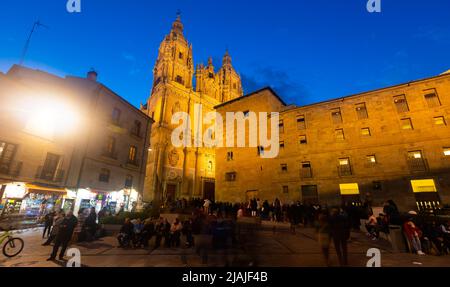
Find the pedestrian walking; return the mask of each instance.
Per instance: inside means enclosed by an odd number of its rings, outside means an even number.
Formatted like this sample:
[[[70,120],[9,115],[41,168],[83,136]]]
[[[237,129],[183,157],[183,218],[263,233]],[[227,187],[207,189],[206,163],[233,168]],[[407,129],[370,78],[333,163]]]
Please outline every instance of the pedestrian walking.
[[[343,266],[347,266],[348,264],[347,242],[350,236],[350,224],[347,215],[341,211],[341,213],[337,208],[331,210],[331,216],[329,221],[330,225],[331,234],[336,251],[340,265]]]

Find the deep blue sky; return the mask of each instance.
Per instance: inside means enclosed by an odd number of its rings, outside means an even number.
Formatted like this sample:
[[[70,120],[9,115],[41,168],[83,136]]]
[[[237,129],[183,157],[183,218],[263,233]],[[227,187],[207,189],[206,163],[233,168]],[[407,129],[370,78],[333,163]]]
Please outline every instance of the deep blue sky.
[[[82,0],[82,14],[70,14],[65,11],[66,0],[0,0],[0,71],[6,72],[11,65],[18,62],[26,39],[33,22],[38,19],[51,29],[40,29],[34,34],[25,65],[45,70],[62,76],[67,74],[82,76],[93,66],[99,73],[99,80],[137,106],[148,98],[152,80],[152,70],[160,43],[175,18],[177,9],[181,9],[186,38],[193,44],[195,63],[206,62],[208,56],[212,56],[217,67],[226,48],[229,48],[235,68],[242,75],[245,93],[249,93],[263,86],[270,85],[289,103],[305,104],[338,97],[439,74],[450,68],[450,0],[382,0],[382,14],[371,14],[366,11],[366,0],[229,0],[225,1],[213,0],[150,0]]]

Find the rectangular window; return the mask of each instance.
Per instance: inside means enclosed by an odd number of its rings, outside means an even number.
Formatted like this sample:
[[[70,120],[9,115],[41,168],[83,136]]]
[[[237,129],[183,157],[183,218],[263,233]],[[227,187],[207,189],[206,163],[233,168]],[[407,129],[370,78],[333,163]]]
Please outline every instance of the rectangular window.
[[[341,124],[342,122],[342,117],[340,108],[335,108],[337,109],[332,109],[331,112],[332,120],[333,124]]]
[[[425,160],[423,157],[422,151],[409,151],[407,155],[407,160],[410,171],[415,172],[423,172],[427,170],[427,165]]]
[[[280,120],[279,123],[279,133],[284,133],[284,124],[283,120]]]
[[[297,116],[297,126],[298,130],[302,130],[306,129],[306,125],[305,116],[303,115],[299,115],[301,116]]]
[[[140,137],[141,133],[141,125],[142,125],[140,121],[136,120],[135,119],[134,123],[132,131],[131,131],[133,135],[138,136],[136,137]]]
[[[283,189],[283,193],[287,194],[288,192],[289,194],[289,190],[288,186],[283,186],[282,189]]]
[[[301,143],[299,144],[307,144],[307,139],[306,135],[301,135],[300,138],[299,142]]]
[[[338,167],[339,175],[342,176],[347,176],[352,175],[352,172],[349,158],[341,158],[338,160],[339,164]]]
[[[281,164],[280,167],[281,167],[281,171],[283,172],[287,172],[288,171],[288,167],[287,164]]]
[[[61,156],[59,155],[54,154],[50,153],[47,153],[46,159],[42,168],[41,179],[48,180],[54,180],[56,176],[57,170],[59,166],[61,158]]]
[[[12,144],[4,142],[0,142],[0,173],[4,173],[8,174],[10,170],[11,165],[17,149],[17,145]]]
[[[424,91],[427,93],[424,96],[428,106],[430,108],[436,107],[441,105],[440,99],[439,98],[435,89],[431,89],[433,90]]]
[[[227,161],[232,161],[233,159],[233,153],[234,152],[230,151],[228,152],[227,153]]]
[[[366,157],[367,163],[372,164],[376,164],[377,162],[375,155],[367,155]]]
[[[412,130],[413,128],[412,122],[410,118],[403,118],[405,119],[401,119],[401,129],[404,130]]]
[[[410,111],[409,110],[409,109],[407,101],[405,95],[394,96],[394,103],[396,107],[398,113],[402,113]]]
[[[130,146],[129,150],[128,159],[128,163],[132,164],[136,164],[137,162],[137,156],[136,158],[137,152],[137,147],[135,146]]]
[[[110,170],[106,169],[107,168],[102,168],[99,175],[99,181],[102,182],[109,182],[110,174]]]
[[[450,156],[450,147],[444,147],[443,150],[444,156]]]
[[[116,108],[114,108],[112,113],[112,117],[111,119],[113,124],[119,125],[118,124],[120,123],[121,111],[120,109]]]
[[[442,116],[438,116],[440,117],[434,117],[434,124],[440,126],[445,126],[446,124],[445,118]]]
[[[370,136],[371,136],[370,128],[362,128],[361,131],[361,136],[365,137]]]
[[[125,188],[132,188],[133,184],[133,176],[129,175],[127,175],[125,181]]]
[[[301,186],[302,200],[304,204],[315,204],[319,203],[317,185],[303,185]]]
[[[280,149],[284,149],[285,145],[284,141],[280,141],[279,145],[280,147]]]
[[[361,103],[356,105],[356,111],[358,119],[367,119],[368,117],[368,115],[365,103]]]
[[[345,139],[344,132],[344,130],[342,129],[336,129],[335,132],[335,136],[336,140],[341,141]]]
[[[309,162],[302,162],[301,165],[301,178],[311,178],[312,176],[312,172],[311,163]]]
[[[106,155],[110,155],[110,156],[114,155],[116,147],[116,141],[114,137],[109,137],[108,140],[106,150]]]
[[[180,84],[184,84],[183,78],[179,75],[177,75],[175,79],[176,82]]]
[[[236,174],[237,176],[236,172],[228,172],[227,174],[226,172],[225,179],[225,180],[230,182],[232,181],[236,181]]]

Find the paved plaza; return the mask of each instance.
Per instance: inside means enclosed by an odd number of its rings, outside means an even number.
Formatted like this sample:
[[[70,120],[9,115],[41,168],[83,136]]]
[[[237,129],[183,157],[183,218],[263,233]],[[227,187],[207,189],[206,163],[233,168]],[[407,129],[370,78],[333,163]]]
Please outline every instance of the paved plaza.
[[[298,228],[294,235],[286,230],[260,230],[247,238],[240,248],[224,250],[209,250],[206,264],[193,248],[125,249],[118,248],[115,236],[105,237],[95,242],[72,245],[81,251],[81,264],[85,267],[196,267],[247,266],[252,265],[264,267],[325,267],[325,266],[313,228]],[[349,265],[355,267],[365,267],[368,259],[366,255],[368,249],[375,247],[381,249],[381,263],[383,267],[435,267],[450,266],[450,256],[435,256],[429,255],[421,256],[405,253],[394,253],[387,242],[368,240],[363,233],[353,233],[349,246]],[[3,257],[0,260],[0,267],[58,267],[65,266],[64,262],[54,261],[46,261],[52,249],[50,246],[42,246],[41,229],[35,229],[16,234],[25,240],[25,247],[21,255],[11,259]],[[338,261],[332,245],[331,250],[331,266],[338,266]],[[153,239],[150,246],[154,244]]]

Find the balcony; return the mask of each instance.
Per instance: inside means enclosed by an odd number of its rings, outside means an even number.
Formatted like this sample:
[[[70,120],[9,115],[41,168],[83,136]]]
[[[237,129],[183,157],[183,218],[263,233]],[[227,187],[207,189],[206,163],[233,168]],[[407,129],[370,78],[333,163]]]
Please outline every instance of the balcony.
[[[10,161],[6,162],[0,162],[0,174],[14,177],[19,176],[22,168],[23,162],[13,161]]]
[[[351,176],[352,174],[352,170],[351,165],[347,164],[348,165],[339,165],[337,166],[338,174],[340,177],[345,176]]]
[[[119,159],[118,158],[118,153],[114,151],[111,152],[111,151],[105,149],[105,150],[102,151],[101,155],[104,157],[109,158],[115,160]]]
[[[137,159],[133,160],[129,160],[129,158],[126,163],[128,165],[130,165],[134,167],[139,167],[139,163]]]
[[[56,183],[60,183],[64,180],[65,170],[59,169],[47,169],[42,166],[39,166],[35,178],[39,180],[43,180],[49,182]]]
[[[428,164],[426,159],[422,158],[408,158],[407,162],[408,164],[408,166],[411,172],[424,172],[428,171]]]

